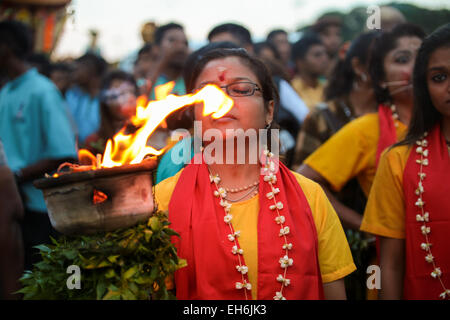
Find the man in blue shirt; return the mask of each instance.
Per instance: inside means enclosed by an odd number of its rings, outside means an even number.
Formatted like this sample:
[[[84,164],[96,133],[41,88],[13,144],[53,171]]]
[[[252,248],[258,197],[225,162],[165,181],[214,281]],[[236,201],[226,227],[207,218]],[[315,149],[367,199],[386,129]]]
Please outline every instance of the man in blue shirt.
[[[62,96],[54,84],[47,78],[39,74],[36,69],[30,67],[26,61],[26,57],[32,50],[31,32],[24,24],[14,21],[0,22],[0,72],[6,74],[9,80],[0,91],[0,139],[2,140],[9,167],[14,173],[22,195],[25,209],[25,215],[22,228],[25,248],[25,269],[30,268],[32,263],[38,261],[39,257],[32,254],[37,250],[31,248],[36,245],[47,242],[51,234],[56,235],[50,224],[42,192],[32,185],[32,181],[54,171],[62,163],[66,161],[72,161],[76,156],[75,136],[72,130]]]
[[[107,69],[107,64],[104,59],[91,53],[87,53],[75,61],[74,76],[75,85],[66,91],[66,99],[69,109],[77,127],[78,135],[78,142],[81,147],[87,137],[98,130],[100,125],[100,114],[99,95],[102,78]]]

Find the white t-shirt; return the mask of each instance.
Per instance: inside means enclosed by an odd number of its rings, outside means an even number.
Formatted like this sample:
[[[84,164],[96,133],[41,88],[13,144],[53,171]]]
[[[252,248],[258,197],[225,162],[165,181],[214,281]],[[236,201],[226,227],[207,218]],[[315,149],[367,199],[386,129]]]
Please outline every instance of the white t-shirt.
[[[291,112],[293,116],[295,116],[300,125],[304,120],[309,112],[309,109],[304,102],[288,82],[282,79],[281,78],[279,85],[280,102],[283,107]]]

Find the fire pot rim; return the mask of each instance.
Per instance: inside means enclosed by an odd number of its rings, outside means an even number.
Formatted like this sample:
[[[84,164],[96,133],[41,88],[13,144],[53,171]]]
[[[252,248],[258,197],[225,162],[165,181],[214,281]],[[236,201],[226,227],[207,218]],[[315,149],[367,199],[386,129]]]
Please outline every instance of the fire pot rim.
[[[76,182],[80,182],[89,180],[93,180],[99,178],[103,178],[111,176],[115,176],[123,174],[134,173],[145,171],[152,172],[157,166],[157,160],[153,159],[147,159],[137,164],[128,164],[120,166],[109,168],[103,168],[92,170],[82,171],[63,174],[57,177],[48,177],[35,180],[33,183],[34,186],[39,189],[45,189],[52,188],[69,184]]]

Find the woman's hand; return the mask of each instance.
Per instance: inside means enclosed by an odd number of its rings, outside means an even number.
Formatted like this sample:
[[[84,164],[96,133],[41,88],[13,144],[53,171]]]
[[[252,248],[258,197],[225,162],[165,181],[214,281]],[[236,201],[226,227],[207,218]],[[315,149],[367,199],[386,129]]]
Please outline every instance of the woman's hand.
[[[362,220],[362,215],[353,210],[345,205],[336,198],[333,194],[329,185],[328,181],[323,178],[320,174],[313,169],[307,165],[304,164],[300,166],[297,172],[310,179],[320,184],[339,217],[343,226],[355,230],[359,230]]]

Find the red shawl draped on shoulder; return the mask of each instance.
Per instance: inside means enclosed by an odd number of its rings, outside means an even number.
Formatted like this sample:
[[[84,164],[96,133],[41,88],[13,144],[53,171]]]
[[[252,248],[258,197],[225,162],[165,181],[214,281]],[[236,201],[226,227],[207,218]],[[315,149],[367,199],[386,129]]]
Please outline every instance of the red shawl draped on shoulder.
[[[383,151],[389,147],[397,142],[397,138],[395,125],[390,107],[380,104],[378,110],[379,124],[379,128],[380,132],[377,149],[376,156],[376,167],[378,167],[379,159]]]
[[[169,218],[172,228],[181,235],[174,240],[179,257],[186,259],[188,266],[179,270],[175,274],[176,295],[178,299],[227,299],[232,300],[245,299],[244,289],[236,289],[235,284],[241,281],[241,275],[235,268],[239,264],[237,256],[231,253],[234,242],[228,241],[229,227],[224,221],[224,209],[220,206],[218,198],[213,195],[215,186],[210,181],[208,169],[203,160],[201,164],[194,157],[190,164],[185,167],[174,190],[169,206]],[[286,278],[291,280],[291,284],[283,289],[283,296],[287,299],[323,299],[323,291],[318,259],[318,243],[316,230],[311,211],[305,196],[295,177],[283,164],[279,163],[279,169],[276,173],[277,182],[274,186],[281,190],[276,199],[285,205],[280,211],[286,218],[285,225],[290,226],[290,232],[287,236],[287,241],[293,244],[293,248],[289,252],[289,258],[293,258],[293,265],[288,267]],[[258,284],[251,283],[253,287],[257,286],[258,299],[273,299],[276,292],[280,290],[281,285],[276,279],[279,274],[284,274],[278,259],[284,256],[283,245],[285,240],[279,236],[280,226],[274,220],[277,214],[268,207],[274,203],[265,196],[272,188],[260,175],[259,196],[260,211],[258,217],[258,239],[256,239],[258,247]],[[251,292],[247,290],[247,296],[251,299]],[[199,153],[196,157],[203,156]]]
[[[448,290],[450,286],[450,250],[449,243],[450,221],[450,161],[445,140],[438,125],[426,136],[427,146],[421,146],[422,150],[428,150],[428,155],[424,158],[428,159],[429,164],[423,166],[423,172],[425,176],[422,183],[424,190],[421,198],[424,203],[423,208],[425,213],[429,213],[429,221],[424,224],[431,229],[427,237],[431,246],[431,251],[435,262],[435,266],[440,268],[442,275],[441,279]],[[433,264],[426,261],[425,256],[429,253],[422,248],[422,243],[426,243],[426,239],[422,231],[423,222],[418,220],[417,215],[422,215],[422,211],[417,202],[419,197],[416,193],[418,186],[420,165],[416,161],[421,159],[421,155],[417,152],[418,145],[414,145],[405,167],[403,181],[406,215],[405,227],[406,237],[406,266],[404,282],[404,299],[439,299],[440,294],[444,291],[439,279],[430,276],[434,269]]]

